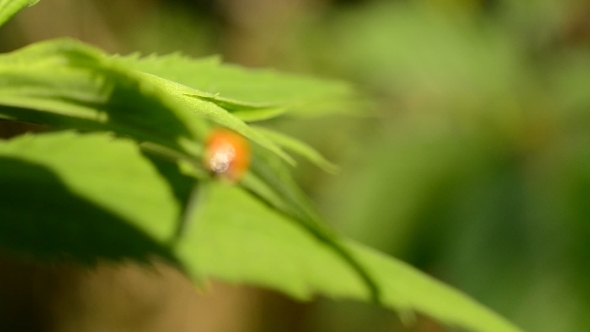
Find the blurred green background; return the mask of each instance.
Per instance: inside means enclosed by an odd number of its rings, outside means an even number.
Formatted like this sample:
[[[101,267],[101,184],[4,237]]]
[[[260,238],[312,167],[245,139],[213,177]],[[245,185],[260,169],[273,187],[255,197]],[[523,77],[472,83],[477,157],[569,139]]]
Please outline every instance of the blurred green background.
[[[590,178],[590,4],[584,1],[434,0],[410,1],[324,0],[42,0],[0,30],[0,51],[10,51],[33,42],[66,35],[94,44],[112,53],[166,53],[179,51],[195,57],[221,53],[226,61],[254,67],[275,67],[286,71],[347,79],[356,85],[364,102],[346,115],[288,118],[261,123],[297,135],[343,167],[337,175],[328,175],[301,160],[295,175],[326,216],[344,234],[401,259],[467,293],[529,331],[585,331],[590,329]],[[215,281],[205,292],[196,293],[184,278],[166,268],[155,274],[130,266],[103,266],[93,272],[81,272],[68,268],[42,268],[2,258],[4,275],[0,322],[17,330],[33,316],[40,323],[24,330],[45,331],[341,331],[454,331],[429,320],[406,312],[399,316],[374,306],[320,299],[308,304],[294,302],[275,293],[251,287],[234,286]],[[5,137],[24,129],[0,128]]]

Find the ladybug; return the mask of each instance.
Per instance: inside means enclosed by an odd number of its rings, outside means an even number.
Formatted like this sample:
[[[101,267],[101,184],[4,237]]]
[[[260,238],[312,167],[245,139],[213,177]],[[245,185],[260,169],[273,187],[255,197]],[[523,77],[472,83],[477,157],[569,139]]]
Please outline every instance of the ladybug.
[[[207,169],[215,175],[231,182],[238,182],[248,169],[251,156],[249,143],[244,137],[237,133],[228,129],[218,128],[212,131],[208,136],[206,140],[204,158],[204,164]]]

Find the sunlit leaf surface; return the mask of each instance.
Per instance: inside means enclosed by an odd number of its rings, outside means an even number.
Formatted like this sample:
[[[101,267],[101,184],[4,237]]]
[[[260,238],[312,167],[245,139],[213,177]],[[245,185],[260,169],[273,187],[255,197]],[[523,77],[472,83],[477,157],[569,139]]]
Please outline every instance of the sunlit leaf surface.
[[[309,299],[318,293],[338,298],[352,298],[367,301],[370,297],[367,287],[354,271],[330,247],[308,235],[300,226],[270,209],[239,188],[221,184],[213,184],[203,190],[202,206],[176,250],[182,261],[189,262],[196,272],[234,282],[245,282],[278,289],[300,299]],[[382,292],[383,305],[393,309],[416,311],[429,315],[445,323],[474,331],[518,331],[520,330],[471,299],[424,275],[408,265],[357,244],[348,242],[346,246],[368,269]]]
[[[449,325],[475,331],[519,331],[514,326],[466,296],[424,275],[403,263],[341,238],[324,221],[291,177],[288,163],[293,159],[281,149],[291,150],[330,171],[335,167],[309,146],[281,134],[248,126],[244,121],[268,119],[296,109],[347,103],[354,95],[347,84],[264,70],[248,70],[230,65],[222,65],[217,58],[195,60],[177,55],[161,57],[112,57],[93,47],[70,40],[57,40],[37,44],[0,57],[0,117],[7,120],[17,120],[51,125],[53,129],[75,129],[100,133],[62,132],[25,136],[0,144],[0,187],[11,189],[0,192],[0,247],[18,254],[48,260],[72,260],[89,263],[101,259],[120,260],[129,258],[144,261],[157,255],[177,264],[194,277],[207,276],[273,288],[300,299],[311,299],[315,294],[377,302],[391,309],[421,312]],[[248,138],[254,144],[251,169],[241,183],[229,185],[198,171],[203,141],[213,126],[228,127]],[[0,24],[31,1],[0,1]],[[186,173],[199,177],[198,181],[182,172],[178,166],[181,161],[194,171]]]
[[[169,256],[163,245],[173,234],[176,221],[181,211],[182,203],[174,196],[172,188],[159,174],[156,168],[143,157],[134,143],[128,140],[116,140],[109,134],[91,135],[80,135],[70,132],[54,134],[29,135],[0,144],[0,174],[1,200],[0,245],[10,250],[46,259],[73,258],[84,261],[93,261],[99,258],[121,259],[126,258],[147,259],[151,254]]]

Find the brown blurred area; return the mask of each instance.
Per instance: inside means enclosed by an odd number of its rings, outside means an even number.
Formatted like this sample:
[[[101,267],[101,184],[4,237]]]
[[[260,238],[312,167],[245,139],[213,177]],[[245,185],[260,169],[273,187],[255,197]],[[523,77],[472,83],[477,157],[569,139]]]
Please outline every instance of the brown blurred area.
[[[286,302],[274,294],[246,286],[235,286],[215,281],[207,283],[200,291],[181,273],[163,264],[148,268],[131,263],[117,264],[103,263],[91,271],[64,265],[46,266],[14,259],[5,255],[0,260],[0,265],[3,272],[0,278],[0,330],[5,331],[61,331],[65,332],[84,331],[154,331],[263,331],[264,318],[260,311],[264,301],[273,301],[284,307]],[[274,326],[271,330],[290,331],[290,326]]]

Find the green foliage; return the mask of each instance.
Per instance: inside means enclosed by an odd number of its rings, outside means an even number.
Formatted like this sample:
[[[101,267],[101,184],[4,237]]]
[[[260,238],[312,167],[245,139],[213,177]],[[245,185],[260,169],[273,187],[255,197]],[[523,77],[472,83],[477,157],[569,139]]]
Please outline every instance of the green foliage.
[[[351,237],[427,270],[435,270],[439,276],[465,290],[529,331],[579,331],[588,329],[587,312],[590,308],[588,254],[590,212],[587,208],[590,199],[586,174],[590,138],[590,45],[587,3],[575,1],[499,2],[492,8],[474,0],[468,9],[432,1],[395,3],[377,3],[338,13],[332,20],[314,28],[320,31],[329,26],[329,51],[340,56],[324,60],[380,95],[385,120],[381,129],[350,140],[363,142],[351,168],[342,167],[347,177],[333,186],[325,195],[340,203],[330,219],[338,220]]]
[[[8,20],[22,9],[28,6],[32,6],[40,0],[0,0],[0,25],[1,25],[8,21]]]
[[[253,141],[290,160],[276,145],[215,104],[187,96],[200,93],[186,86],[151,75],[126,69],[123,64],[92,47],[70,40],[56,40],[33,45],[17,52],[0,57],[0,104],[5,105],[4,117],[64,127],[73,127],[88,130],[108,130],[143,141],[149,141],[184,153],[191,147],[183,146],[185,142],[204,136],[208,127],[204,119],[235,130]]]
[[[163,255],[167,258],[171,257],[162,245],[174,232],[174,223],[180,212],[183,204],[174,197],[171,187],[141,154],[136,144],[129,140],[115,139],[110,134],[82,135],[69,132],[41,135],[28,135],[0,144],[0,161],[2,194],[2,246],[18,252],[47,259],[65,258],[72,257],[85,262],[91,262],[101,258],[115,259],[132,258],[146,260],[151,255]]]
[[[362,281],[339,256],[324,243],[316,241],[296,224],[261,203],[238,188],[213,182],[207,190],[193,227],[188,229],[186,240],[178,245],[179,256],[185,261],[194,263],[199,271],[206,271],[206,274],[236,282],[248,282],[278,289],[301,299],[310,299],[317,291],[333,297],[369,300],[370,295]],[[484,309],[478,304],[434,280],[418,272],[410,266],[357,244],[347,241],[346,245],[359,260],[364,263],[381,291],[383,305],[406,312],[415,310],[433,315],[447,324],[476,331],[519,331],[516,327]],[[226,205],[231,202],[231,209]]]
[[[237,111],[245,109],[275,108],[279,107],[293,109],[320,102],[350,98],[353,91],[348,85],[338,81],[319,80],[297,75],[280,73],[273,70],[246,70],[237,66],[225,64],[221,65],[220,57],[211,57],[196,61],[179,54],[174,54],[163,57],[151,56],[142,59],[138,55],[116,58],[126,67],[168,79],[198,90],[192,93],[194,96],[214,102],[229,111]]]
[[[176,264],[195,277],[213,277],[274,288],[301,299],[309,299],[316,293],[376,302],[393,309],[423,312],[449,325],[476,331],[520,331],[516,327],[464,295],[424,275],[403,263],[341,238],[324,221],[292,178],[287,163],[293,160],[282,148],[295,152],[328,170],[335,167],[310,147],[288,136],[249,125],[232,113],[239,113],[245,119],[250,111],[259,120],[334,100],[336,104],[355,97],[348,84],[265,71],[252,71],[222,64],[216,59],[194,60],[176,55],[161,57],[110,57],[98,49],[70,40],[59,40],[40,43],[0,57],[0,116],[5,119],[47,124],[59,132],[25,136],[0,144],[0,186],[12,189],[1,194],[0,246],[17,253],[47,260],[70,259],[80,262],[93,262],[99,259],[133,259],[144,261],[156,255]],[[204,139],[213,126],[227,127],[243,135],[253,143],[251,168],[242,181],[236,185],[224,183],[205,172],[201,163]],[[18,6],[21,1],[1,2]]]
[[[262,127],[256,127],[257,130],[262,132],[271,140],[286,150],[294,153],[306,159],[327,172],[331,173],[335,173],[338,171],[338,167],[325,158],[317,151],[312,147],[294,138],[269,129]]]

